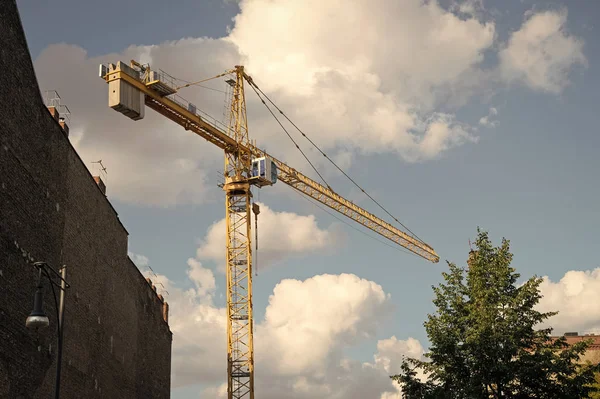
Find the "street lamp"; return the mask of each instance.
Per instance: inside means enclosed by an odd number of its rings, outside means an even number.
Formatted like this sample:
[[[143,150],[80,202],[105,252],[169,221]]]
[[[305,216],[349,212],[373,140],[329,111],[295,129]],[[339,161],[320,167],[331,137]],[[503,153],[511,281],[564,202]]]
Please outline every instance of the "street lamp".
[[[40,270],[40,276],[34,298],[34,309],[28,317],[26,321],[26,327],[32,329],[37,329],[49,326],[49,320],[45,313],[43,309],[43,287],[41,284],[41,268]]]
[[[47,277],[51,287],[55,304],[57,315],[57,331],[58,335],[56,375],[55,390],[55,398],[59,399],[60,395],[60,382],[62,355],[64,320],[64,297],[66,290],[70,285],[65,281],[66,271],[65,265],[61,268],[60,273],[56,271],[45,262],[35,262],[34,266],[38,268],[39,272],[37,287],[34,297],[34,308],[26,320],[26,327],[35,330],[49,326],[49,320],[43,309],[43,294],[42,275]],[[60,303],[56,296],[55,286],[60,288]],[[60,280],[60,284],[55,281],[52,277],[56,277]]]

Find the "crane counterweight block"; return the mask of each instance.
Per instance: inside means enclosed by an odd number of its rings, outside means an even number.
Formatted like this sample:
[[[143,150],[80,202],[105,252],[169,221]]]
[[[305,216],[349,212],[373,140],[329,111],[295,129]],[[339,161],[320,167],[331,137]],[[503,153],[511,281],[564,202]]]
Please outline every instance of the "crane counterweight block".
[[[144,100],[144,93],[139,89],[124,80],[118,78],[118,72],[121,71],[131,76],[137,75],[135,70],[124,63],[119,61],[117,65],[109,64],[108,66],[100,65],[100,75],[107,80],[109,87],[109,94],[108,103],[109,107],[123,114],[131,119],[136,121],[144,118],[145,111]]]

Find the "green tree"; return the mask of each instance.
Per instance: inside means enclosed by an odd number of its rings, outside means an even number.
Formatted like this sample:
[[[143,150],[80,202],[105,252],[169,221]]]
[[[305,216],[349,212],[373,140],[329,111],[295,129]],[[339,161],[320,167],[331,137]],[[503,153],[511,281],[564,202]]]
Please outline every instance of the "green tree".
[[[391,377],[402,385],[405,399],[455,399],[524,398],[565,399],[586,398],[594,392],[595,373],[600,370],[598,365],[582,364],[577,362],[590,344],[586,341],[568,347],[565,338],[549,340],[552,329],[536,329],[537,325],[553,316],[556,312],[542,313],[534,309],[541,296],[539,289],[542,278],[532,277],[521,285],[516,284],[520,276],[511,265],[512,257],[508,240],[503,239],[500,247],[493,247],[487,233],[478,229],[478,237],[466,269],[449,262],[449,273],[442,273],[445,281],[434,289],[437,312],[429,317],[424,324],[430,343],[430,348],[425,361],[409,358],[403,363],[399,374]]]
[[[593,385],[595,389],[595,392],[591,392],[589,398],[590,399],[600,399],[600,373],[596,373],[595,378],[595,382]]]

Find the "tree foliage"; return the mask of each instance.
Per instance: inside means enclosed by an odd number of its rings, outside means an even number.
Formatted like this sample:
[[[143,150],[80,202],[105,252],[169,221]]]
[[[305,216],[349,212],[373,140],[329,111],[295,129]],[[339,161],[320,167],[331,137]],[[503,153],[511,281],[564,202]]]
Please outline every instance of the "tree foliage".
[[[590,393],[589,399],[600,399],[600,374],[598,371],[595,375],[595,382],[593,385],[593,386],[595,389],[595,391]]]
[[[474,249],[470,254],[469,267],[465,269],[448,262],[450,271],[443,274],[444,282],[433,288],[435,295],[434,304],[438,310],[424,324],[431,345],[425,360],[408,358],[403,364],[399,374],[391,377],[402,385],[404,399],[548,398],[586,398],[598,389],[593,386],[599,366],[579,363],[579,359],[589,345],[587,340],[568,347],[565,337],[550,340],[551,328],[535,329],[538,324],[554,316],[556,312],[541,313],[534,308],[541,297],[539,289],[542,278],[532,277],[522,285],[516,284],[520,276],[511,265],[512,257],[508,240],[503,239],[500,247],[494,247],[486,232],[479,230]]]

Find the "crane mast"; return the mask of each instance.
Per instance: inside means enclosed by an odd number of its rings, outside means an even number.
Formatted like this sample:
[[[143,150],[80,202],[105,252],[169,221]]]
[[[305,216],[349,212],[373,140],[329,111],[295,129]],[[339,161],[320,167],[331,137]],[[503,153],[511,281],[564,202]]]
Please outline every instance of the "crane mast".
[[[217,76],[233,76],[227,81],[232,87],[232,98],[230,102],[229,123],[225,128],[198,113],[194,104],[182,102],[174,96],[178,89],[173,83],[168,83],[174,79],[164,72],[151,70],[149,66],[132,60],[129,66],[121,61],[116,64],[100,65],[99,76],[109,84],[109,107],[135,120],[143,119],[145,105],[224,150],[225,158],[224,171],[225,181],[223,186],[226,196],[226,269],[227,291],[227,349],[228,399],[254,398],[254,364],[252,286],[251,211],[251,186],[266,186],[281,181],[303,194],[325,205],[423,258],[435,263],[439,261],[437,253],[426,243],[402,231],[313,180],[257,147],[249,140],[244,87],[244,81],[257,88],[251,77],[246,74],[243,66],[237,66],[233,69]]]
[[[231,398],[241,398],[248,394],[250,398],[254,397],[252,290],[251,210],[250,170],[252,159],[249,153],[241,150],[239,144],[248,144],[248,132],[244,88],[244,74],[242,65],[235,68],[236,79],[233,88],[228,130],[228,135],[234,138],[237,145],[225,151],[225,182],[223,188],[226,194],[226,265],[227,295],[228,393]]]

